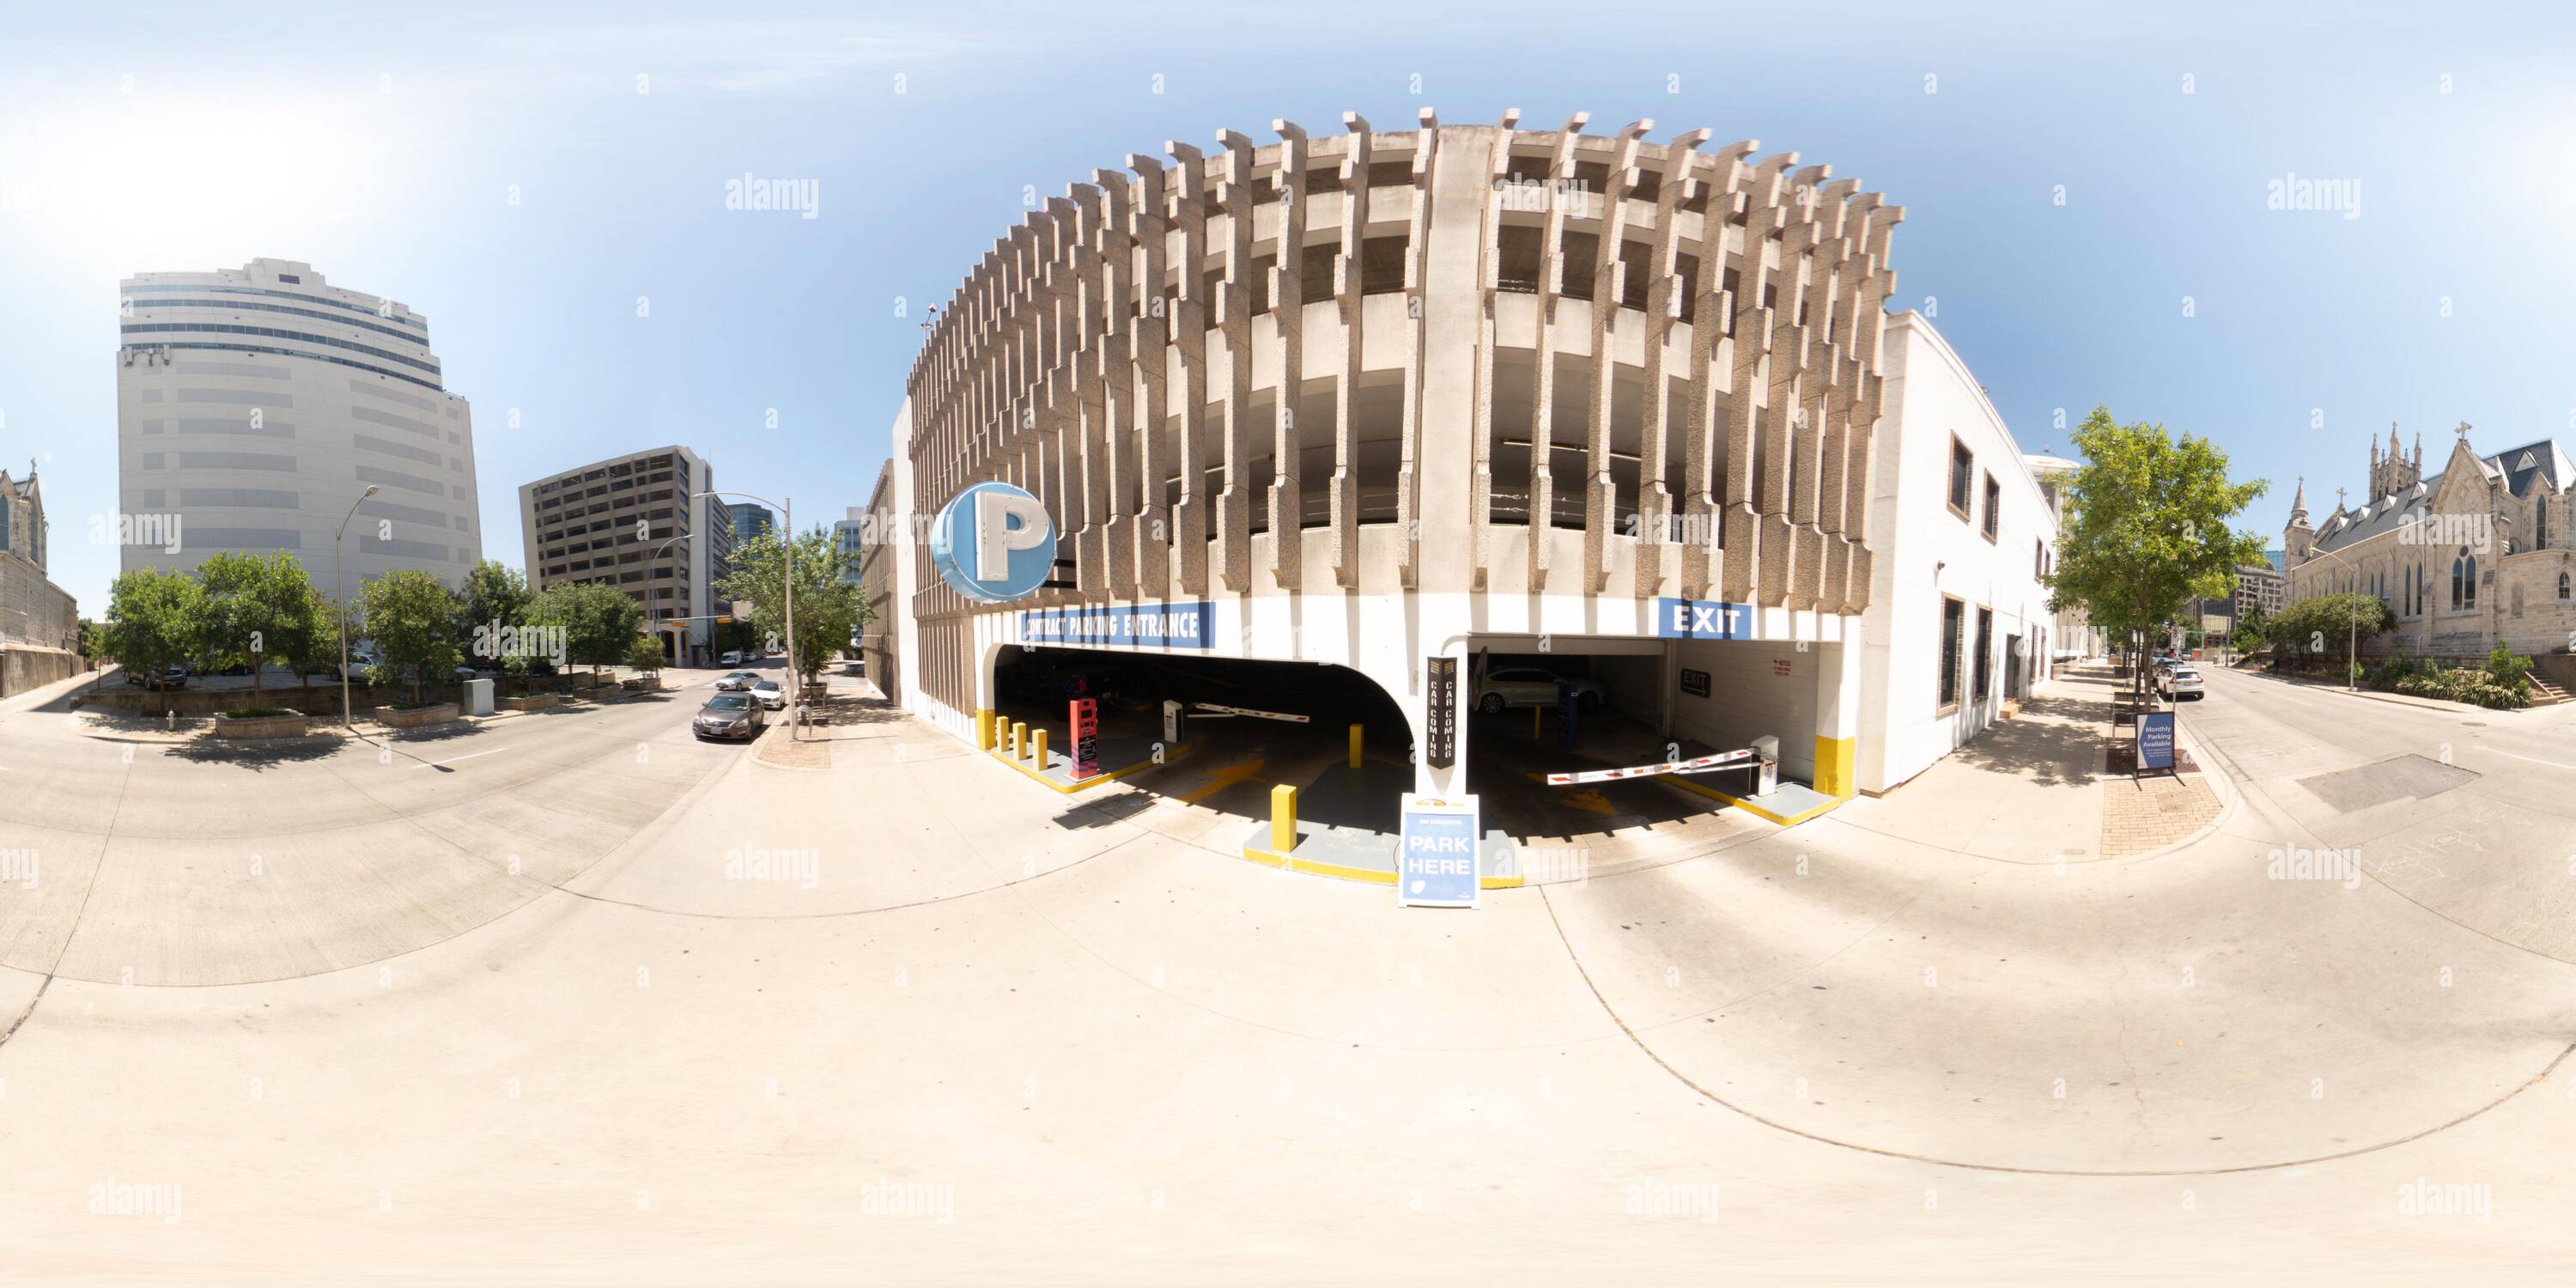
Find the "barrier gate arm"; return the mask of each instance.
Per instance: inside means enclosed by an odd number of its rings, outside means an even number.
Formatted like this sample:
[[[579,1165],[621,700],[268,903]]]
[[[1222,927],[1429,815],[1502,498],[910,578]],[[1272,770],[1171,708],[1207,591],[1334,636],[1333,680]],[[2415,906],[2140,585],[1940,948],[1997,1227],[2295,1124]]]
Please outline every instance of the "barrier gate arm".
[[[1201,702],[1193,704],[1193,714],[1210,713],[1198,718],[1250,717],[1296,723],[1310,723],[1311,717],[1307,715],[1266,711]]]
[[[1738,766],[1758,759],[1757,753],[1750,748],[1695,758],[1627,768],[1554,774],[1547,775],[1545,781],[1550,785],[1568,785],[1661,775],[1697,773]]]

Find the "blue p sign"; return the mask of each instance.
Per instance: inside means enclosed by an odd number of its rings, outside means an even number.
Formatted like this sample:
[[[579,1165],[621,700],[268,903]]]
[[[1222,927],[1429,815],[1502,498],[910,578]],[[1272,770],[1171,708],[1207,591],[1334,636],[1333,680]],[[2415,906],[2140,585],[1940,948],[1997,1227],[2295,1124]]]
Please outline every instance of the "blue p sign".
[[[940,512],[929,535],[932,561],[944,580],[962,596],[980,603],[1000,603],[1024,598],[1038,590],[1053,571],[1055,544],[1052,522],[1041,502],[1029,492],[1008,483],[989,481],[962,490]]]

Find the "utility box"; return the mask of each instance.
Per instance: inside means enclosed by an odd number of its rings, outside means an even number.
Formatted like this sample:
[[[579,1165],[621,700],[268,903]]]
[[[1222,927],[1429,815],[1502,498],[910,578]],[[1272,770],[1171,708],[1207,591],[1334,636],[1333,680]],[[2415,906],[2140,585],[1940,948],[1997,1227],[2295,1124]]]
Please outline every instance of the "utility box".
[[[494,681],[490,679],[471,679],[462,684],[462,714],[469,716],[486,716],[494,714]]]
[[[1166,750],[1182,745],[1186,737],[1186,717],[1183,704],[1177,700],[1165,699],[1162,704],[1163,722],[1163,740]]]
[[[1753,738],[1751,746],[1759,760],[1754,796],[1767,797],[1775,794],[1778,784],[1779,739],[1775,736],[1766,735]]]

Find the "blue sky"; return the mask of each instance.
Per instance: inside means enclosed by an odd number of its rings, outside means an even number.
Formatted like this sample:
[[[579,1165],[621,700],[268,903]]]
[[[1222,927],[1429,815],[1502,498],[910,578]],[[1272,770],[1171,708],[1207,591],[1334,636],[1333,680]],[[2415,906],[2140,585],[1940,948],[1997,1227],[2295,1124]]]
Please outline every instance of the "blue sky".
[[[90,517],[114,508],[114,282],[133,271],[233,267],[256,255],[306,260],[336,281],[425,312],[452,388],[475,403],[486,553],[518,563],[517,484],[613,452],[679,441],[711,458],[722,485],[796,500],[800,522],[866,501],[922,317],[1038,194],[1176,138],[1206,145],[1219,126],[1266,138],[1273,116],[1329,132],[1345,109],[1400,129],[1426,104],[1452,122],[1490,121],[1510,106],[1540,126],[1589,110],[1596,133],[1652,117],[1659,139],[1698,126],[1826,163],[1908,208],[1894,247],[1898,306],[1930,310],[2028,450],[2057,445],[2091,405],[2217,439],[2241,476],[2275,480],[2244,524],[2275,539],[2300,472],[2320,512],[2361,479],[2370,434],[2396,421],[2437,460],[2465,418],[2483,451],[2576,432],[2576,383],[2558,313],[2576,281],[2576,21],[2561,6],[1888,4],[1100,6],[440,6],[436,13],[360,18],[342,4],[226,7],[0,5],[0,461],[41,460],[54,529],[54,577],[100,614],[116,552],[85,542]],[[818,217],[724,209],[724,181],[747,174],[818,182]],[[2294,176],[2351,182],[2357,214],[2269,209],[2268,184]]]

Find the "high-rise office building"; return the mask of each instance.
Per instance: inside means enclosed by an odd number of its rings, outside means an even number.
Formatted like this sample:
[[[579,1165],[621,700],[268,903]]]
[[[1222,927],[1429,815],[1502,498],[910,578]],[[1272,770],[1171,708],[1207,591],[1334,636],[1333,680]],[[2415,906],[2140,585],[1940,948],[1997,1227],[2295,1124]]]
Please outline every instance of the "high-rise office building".
[[[519,494],[528,581],[532,593],[563,583],[605,582],[629,594],[644,611],[643,628],[664,638],[667,655],[686,665],[705,662],[712,616],[731,607],[715,605],[712,587],[723,551],[721,507],[702,495],[712,489],[712,468],[687,447],[669,446],[600,461],[523,485]]]
[[[349,594],[368,577],[414,567],[457,587],[482,555],[470,405],[448,390],[423,317],[396,301],[332,286],[306,263],[256,258],[237,271],[141,273],[120,283],[118,379],[121,568],[194,568],[216,550],[296,554],[326,594],[332,590],[335,535],[358,502],[341,551]],[[378,495],[358,503],[370,484]]]
[[[762,534],[776,530],[776,515],[765,506],[754,503],[733,503],[725,507],[729,513],[734,539],[737,543],[746,542]]]

